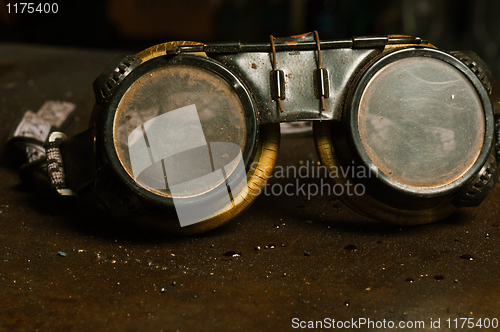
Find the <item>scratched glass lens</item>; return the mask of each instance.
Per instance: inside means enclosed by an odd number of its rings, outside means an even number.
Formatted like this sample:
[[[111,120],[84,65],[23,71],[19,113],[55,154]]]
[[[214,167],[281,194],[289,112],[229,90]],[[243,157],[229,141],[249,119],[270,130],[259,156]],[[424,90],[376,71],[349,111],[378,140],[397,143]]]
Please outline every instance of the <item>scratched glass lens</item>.
[[[175,64],[156,69],[144,75],[134,82],[126,92],[118,105],[114,122],[114,144],[119,158],[125,170],[139,185],[156,194],[173,198],[193,197],[209,191],[221,184],[234,172],[243,170],[240,161],[247,137],[246,116],[242,104],[233,87],[219,75],[199,67],[180,64]],[[201,182],[196,179],[206,179]]]
[[[406,186],[430,188],[442,186],[453,182],[466,173],[478,158],[484,140],[485,130],[485,120],[481,101],[474,87],[460,71],[446,62],[437,59],[425,57],[412,57],[398,60],[384,67],[371,78],[364,91],[360,102],[358,116],[358,128],[362,144],[369,157],[380,170],[391,179]]]

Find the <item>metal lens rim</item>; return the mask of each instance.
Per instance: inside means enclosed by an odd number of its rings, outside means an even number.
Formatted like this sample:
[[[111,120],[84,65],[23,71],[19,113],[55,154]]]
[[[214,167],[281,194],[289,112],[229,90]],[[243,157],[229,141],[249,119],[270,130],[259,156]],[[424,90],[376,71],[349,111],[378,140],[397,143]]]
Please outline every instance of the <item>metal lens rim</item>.
[[[349,136],[348,141],[352,148],[351,151],[361,164],[368,169],[377,171],[379,181],[387,188],[415,197],[432,197],[443,196],[455,193],[459,188],[465,184],[478,173],[486,161],[490,153],[493,141],[494,122],[491,104],[488,93],[476,75],[462,62],[448,53],[436,49],[428,48],[410,47],[396,50],[383,55],[374,62],[362,75],[357,84],[347,109],[346,120],[349,121],[348,126]],[[470,82],[474,87],[482,103],[485,120],[485,135],[483,145],[480,153],[473,166],[461,177],[451,183],[439,187],[427,188],[422,188],[407,186],[391,179],[380,170],[369,157],[364,148],[358,129],[358,114],[361,98],[368,84],[374,75],[387,65],[398,60],[411,57],[428,57],[441,60],[451,65],[459,70]]]
[[[135,81],[155,69],[174,64],[182,64],[196,66],[210,71],[218,75],[233,87],[243,106],[247,119],[247,137],[242,155],[247,172],[257,150],[258,129],[255,108],[248,90],[236,76],[220,63],[210,58],[201,56],[183,54],[173,56],[165,55],[147,61],[141,64],[136,68],[122,81],[109,102],[103,115],[103,126],[102,139],[105,157],[119,178],[136,194],[145,202],[160,207],[174,208],[174,198],[158,195],[141,186],[127,173],[120,160],[114,146],[114,121],[118,105],[125,94]],[[226,183],[224,182],[212,190],[199,196],[176,199],[176,205],[183,204],[190,204],[203,201],[207,199],[212,201],[220,196],[227,195]],[[241,177],[236,177],[234,173],[227,178],[228,183],[235,181],[241,181]]]

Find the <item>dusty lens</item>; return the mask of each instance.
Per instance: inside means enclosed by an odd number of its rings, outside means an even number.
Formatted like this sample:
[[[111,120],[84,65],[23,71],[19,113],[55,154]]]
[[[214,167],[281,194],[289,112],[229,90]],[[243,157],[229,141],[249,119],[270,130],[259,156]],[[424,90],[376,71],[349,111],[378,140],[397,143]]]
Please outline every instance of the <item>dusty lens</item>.
[[[239,161],[244,150],[247,136],[247,118],[241,102],[233,86],[216,73],[196,66],[180,64],[173,64],[151,71],[139,78],[128,88],[117,107],[114,123],[114,144],[119,158],[125,170],[139,185],[156,194],[173,198],[193,197],[209,191],[223,183],[228,176],[237,169],[241,170]],[[222,149],[220,143],[226,143]],[[201,182],[196,179],[206,179]]]
[[[441,60],[428,57],[410,57],[398,60],[383,67],[372,77],[366,86],[361,98],[358,113],[358,128],[363,148],[376,166],[391,179],[406,186],[430,188],[442,186],[453,182],[466,173],[478,157],[483,144],[485,132],[485,121],[483,109],[478,93],[468,79],[455,67]]]

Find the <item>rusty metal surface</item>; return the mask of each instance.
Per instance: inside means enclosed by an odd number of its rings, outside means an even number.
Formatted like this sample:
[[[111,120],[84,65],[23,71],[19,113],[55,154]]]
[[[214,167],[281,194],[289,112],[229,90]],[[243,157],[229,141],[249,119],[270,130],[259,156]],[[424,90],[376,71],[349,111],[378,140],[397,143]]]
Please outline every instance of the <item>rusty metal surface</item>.
[[[498,186],[479,208],[465,208],[439,223],[415,227],[399,227],[368,220],[353,213],[333,197],[294,195],[262,195],[246,213],[223,228],[197,237],[177,238],[148,233],[126,225],[112,222],[106,213],[89,209],[72,198],[52,197],[22,185],[15,171],[7,167],[5,152],[2,158],[0,190],[0,330],[81,331],[137,331],[281,331],[292,330],[292,318],[321,320],[327,317],[342,321],[362,317],[374,320],[409,321],[424,320],[428,329],[430,319],[440,318],[442,331],[447,318],[500,318],[499,250],[500,228],[499,208],[500,192]],[[73,135],[84,129],[93,103],[91,82],[113,56],[103,52],[8,45],[0,47],[0,139],[5,140],[12,124],[28,109],[36,111],[46,99],[71,101],[77,104],[77,116],[66,132]],[[311,137],[283,138],[278,161],[279,166],[311,166],[317,159]],[[302,185],[323,184],[325,179],[318,177],[274,177],[270,183]]]
[[[259,123],[271,123],[303,120],[322,119],[327,120],[331,119],[340,120],[341,116],[341,107],[348,89],[347,84],[353,73],[364,65],[371,58],[379,54],[381,50],[371,49],[351,49],[332,49],[322,50],[322,67],[328,70],[330,87],[329,98],[325,99],[326,110],[320,111],[320,99],[315,98],[314,85],[314,71],[317,67],[317,51],[311,51],[277,52],[277,70],[283,70],[285,78],[285,97],[282,101],[284,112],[280,113],[275,102],[271,97],[271,90],[269,74],[272,69],[272,55],[268,53],[245,53],[215,56],[216,59],[227,65],[240,75],[253,92],[257,103]]]

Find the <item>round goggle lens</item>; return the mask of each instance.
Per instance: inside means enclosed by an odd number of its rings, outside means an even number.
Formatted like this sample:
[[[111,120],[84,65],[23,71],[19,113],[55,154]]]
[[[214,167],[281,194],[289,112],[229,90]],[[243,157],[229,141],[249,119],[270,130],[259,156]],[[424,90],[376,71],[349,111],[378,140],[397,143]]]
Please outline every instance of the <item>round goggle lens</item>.
[[[156,194],[167,197],[182,198],[200,195],[213,189],[221,184],[235,171],[242,172],[241,154],[244,150],[247,137],[247,117],[241,101],[232,85],[216,73],[200,67],[182,64],[173,64],[151,71],[136,80],[124,94],[117,107],[114,123],[114,144],[119,158],[126,171],[139,185]]]
[[[367,84],[360,101],[358,115],[358,130],[364,150],[378,169],[391,179],[405,186],[431,188],[446,185],[455,181],[467,172],[479,156],[483,144],[485,132],[485,119],[481,100],[473,85],[457,68],[441,60],[428,57],[411,57],[400,59],[385,66],[374,75]]]

